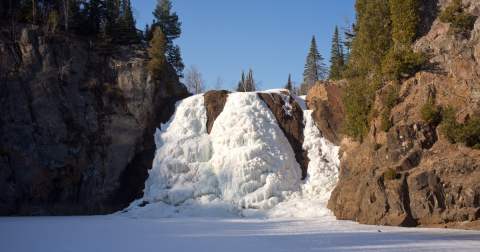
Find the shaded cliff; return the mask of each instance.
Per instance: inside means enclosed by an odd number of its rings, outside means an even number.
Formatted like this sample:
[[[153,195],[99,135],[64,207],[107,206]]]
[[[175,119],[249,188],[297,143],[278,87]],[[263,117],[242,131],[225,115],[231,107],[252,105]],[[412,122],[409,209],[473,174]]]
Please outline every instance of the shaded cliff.
[[[480,87],[478,65],[480,58],[480,22],[478,18],[480,11],[480,1],[463,1],[470,4],[467,11],[473,15],[475,22],[468,35],[460,37],[447,36],[448,24],[441,23],[436,15],[452,2],[451,1],[421,1],[419,36],[414,44],[415,50],[421,50],[430,55],[430,60],[414,75],[403,81],[399,93],[399,103],[392,108],[389,119],[394,126],[387,132],[381,131],[381,117],[373,118],[368,136],[362,143],[354,142],[344,138],[341,145],[341,158],[339,183],[332,193],[328,206],[334,213],[337,219],[352,220],[368,224],[400,226],[420,226],[480,229],[480,151],[472,149],[460,143],[452,144],[445,140],[441,132],[442,124],[435,128],[424,122],[420,116],[420,108],[428,97],[435,97],[437,104],[441,107],[451,104],[455,108],[458,121],[462,122],[480,106]],[[375,108],[381,115],[390,85],[376,92]],[[392,180],[384,180],[384,174],[389,167],[397,171],[397,177]]]
[[[111,56],[97,55],[89,38],[68,35],[46,36],[39,30],[24,28],[13,38],[0,31],[0,115],[0,215],[60,215],[83,214],[107,214],[122,209],[135,199],[140,197],[154,156],[155,145],[153,135],[160,122],[166,122],[173,113],[175,101],[188,95],[186,88],[180,82],[172,67],[166,63],[164,78],[156,82],[145,68],[149,59],[146,45],[131,45],[116,48],[117,52]],[[167,95],[166,84],[173,84],[174,91]]]

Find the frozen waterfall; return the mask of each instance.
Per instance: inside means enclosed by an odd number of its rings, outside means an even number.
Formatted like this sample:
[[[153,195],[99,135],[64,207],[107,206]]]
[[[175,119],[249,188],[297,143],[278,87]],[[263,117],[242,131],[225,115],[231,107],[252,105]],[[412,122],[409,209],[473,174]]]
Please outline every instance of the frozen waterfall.
[[[285,216],[314,216],[331,214],[325,204],[338,179],[338,148],[322,137],[311,117],[312,111],[304,110],[304,140],[303,149],[308,151],[309,162],[307,179],[301,181],[301,170],[291,146],[281,130],[275,117],[265,103],[254,92],[229,94],[223,111],[215,121],[210,136],[206,128],[207,115],[203,93],[177,102],[175,113],[168,123],[161,125],[162,130],[157,130],[155,137],[157,148],[152,168],[145,184],[144,197],[134,202],[125,210],[116,214],[136,218],[156,218],[194,216],[215,217],[262,217]],[[302,108],[307,109],[301,98],[292,95]],[[272,90],[267,92],[279,92],[279,90]]]

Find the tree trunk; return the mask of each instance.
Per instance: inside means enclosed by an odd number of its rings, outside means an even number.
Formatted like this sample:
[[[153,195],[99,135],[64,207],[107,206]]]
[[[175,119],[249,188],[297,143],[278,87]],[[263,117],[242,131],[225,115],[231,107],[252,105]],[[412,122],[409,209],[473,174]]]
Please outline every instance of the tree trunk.
[[[34,26],[35,24],[35,0],[32,0],[32,4],[33,14],[33,19],[32,22]]]
[[[65,31],[68,32],[69,28],[68,24],[69,22],[69,2],[68,0],[64,0],[64,4],[65,20]]]

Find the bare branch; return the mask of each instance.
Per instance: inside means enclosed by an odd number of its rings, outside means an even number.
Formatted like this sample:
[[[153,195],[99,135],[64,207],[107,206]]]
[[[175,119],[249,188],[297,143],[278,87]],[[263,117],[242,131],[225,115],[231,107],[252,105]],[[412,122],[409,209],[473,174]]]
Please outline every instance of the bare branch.
[[[220,76],[217,76],[217,77],[213,83],[212,81],[214,89],[217,90],[221,90],[223,85],[224,81]]]
[[[206,91],[206,84],[204,80],[202,78],[202,74],[198,71],[198,67],[195,65],[189,65],[189,66],[186,71],[185,78],[185,83],[190,93],[202,93]]]
[[[60,70],[60,75],[62,81],[63,79],[63,74],[67,73],[67,68],[70,66],[71,62],[74,58],[75,57],[71,57],[68,61],[69,62],[64,63],[62,60],[62,68]]]

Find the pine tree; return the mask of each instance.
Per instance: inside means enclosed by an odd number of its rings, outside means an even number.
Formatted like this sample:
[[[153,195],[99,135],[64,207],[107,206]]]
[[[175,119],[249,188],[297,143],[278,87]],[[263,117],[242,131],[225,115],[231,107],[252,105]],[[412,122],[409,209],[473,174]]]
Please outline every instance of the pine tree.
[[[121,42],[121,38],[120,33],[122,21],[121,20],[121,5],[120,0],[103,0],[102,7],[102,15],[103,19],[107,21],[108,25],[108,26],[104,28],[106,29],[112,38],[114,44]]]
[[[184,65],[181,59],[179,47],[173,45],[173,40],[179,38],[181,33],[181,22],[177,21],[179,20],[178,16],[175,12],[171,13],[172,5],[171,0],[158,0],[156,8],[153,12],[155,18],[153,22],[150,27],[150,31],[146,30],[145,38],[148,42],[152,36],[151,31],[156,29],[156,27],[161,27],[163,33],[167,48],[167,60],[171,65],[175,67],[177,74],[182,75]],[[180,61],[171,61],[169,60],[180,60]]]
[[[104,18],[103,23],[102,21],[102,26],[98,35],[98,40],[96,46],[96,50],[101,54],[110,54],[114,52],[113,39],[111,34],[108,28],[109,24],[108,20]]]
[[[28,23],[37,24],[40,19],[38,11],[40,8],[38,0],[29,0],[25,1],[22,1],[20,5],[21,15],[23,21],[27,21]]]
[[[246,92],[246,86],[245,79],[244,70],[242,70],[242,75],[241,79],[238,84],[236,91],[239,92]]]
[[[310,89],[314,85],[316,81],[325,79],[326,71],[326,67],[323,62],[324,58],[322,58],[317,49],[316,41],[313,35],[311,42],[310,51],[306,59],[305,69],[303,74],[304,78],[304,83],[307,83]]]
[[[356,28],[355,24],[352,24],[352,29],[348,31],[344,31],[344,35],[345,41],[343,41],[341,42],[346,49],[345,58],[345,62],[351,61],[350,60],[350,54],[352,49],[353,41],[355,37]]]
[[[336,25],[334,35],[332,41],[331,57],[329,62],[332,64],[330,66],[329,79],[333,80],[337,80],[341,78],[342,74],[342,73],[345,69],[345,57],[343,53],[343,48],[341,44],[340,43],[338,29]]]
[[[417,31],[418,22],[419,0],[390,0],[390,8],[392,23],[392,37],[395,43],[396,48],[408,46],[412,43],[416,35]]]
[[[148,23],[147,23],[145,28],[143,36],[143,40],[148,43],[149,41],[147,37],[147,35],[152,33],[152,32]]]
[[[86,8],[81,8],[80,6],[81,2],[77,0],[73,0],[71,1],[70,2],[70,11],[71,15],[70,18],[71,26],[71,30],[75,33],[81,35],[87,35],[86,24],[86,19],[84,18],[86,15]]]
[[[181,57],[180,48],[178,45],[174,45],[176,46],[173,46],[172,50],[168,52],[167,60],[177,72],[178,75],[181,79],[183,76],[183,71],[185,67]]]
[[[249,69],[249,73],[246,81],[246,90],[247,92],[251,92],[255,91],[255,87],[254,82],[252,71],[253,70]]]
[[[139,38],[137,34],[136,28],[135,26],[136,22],[133,16],[133,14],[131,8],[131,4],[130,0],[122,0],[123,17],[122,32],[122,39],[123,43],[129,44],[140,43]]]
[[[178,16],[176,12],[170,13],[171,11],[172,5],[170,0],[158,0],[156,8],[153,12],[155,18],[155,22],[151,26],[151,30],[155,30],[156,26],[160,26],[164,35],[165,42],[167,43],[167,47],[172,46],[173,40],[179,38],[181,33],[181,22],[178,22]],[[151,37],[147,34],[147,38]]]
[[[417,32],[418,20],[419,4],[418,0],[389,0],[390,6],[392,29],[392,38],[394,43],[391,47],[387,56],[383,59],[382,68],[385,75],[391,80],[399,80],[404,75],[409,73],[414,67],[423,63],[427,58],[423,52],[414,52],[411,46],[410,46],[414,40]]]
[[[346,112],[344,126],[342,130],[348,136],[357,141],[362,141],[366,136],[368,132],[371,120],[370,116],[375,96],[375,91],[381,87],[383,78],[382,67],[382,62],[391,47],[391,22],[390,7],[388,1],[382,0],[357,0],[355,4],[356,15],[355,36],[352,42],[352,49],[350,55],[350,59],[344,74],[347,80],[347,84],[344,88],[344,94],[342,101],[346,108]]]
[[[161,28],[157,27],[154,32],[152,40],[149,43],[151,50],[147,54],[153,59],[148,63],[147,68],[153,77],[154,76],[157,80],[163,77],[163,65],[165,60],[166,44]]]
[[[89,34],[94,35],[98,34],[100,30],[101,25],[100,24],[102,19],[101,18],[101,0],[90,0],[86,8],[88,9],[88,13],[87,17],[86,28]]]
[[[291,92],[292,90],[292,86],[290,74],[289,75],[288,80],[286,85],[285,88],[286,89],[290,90]]]

